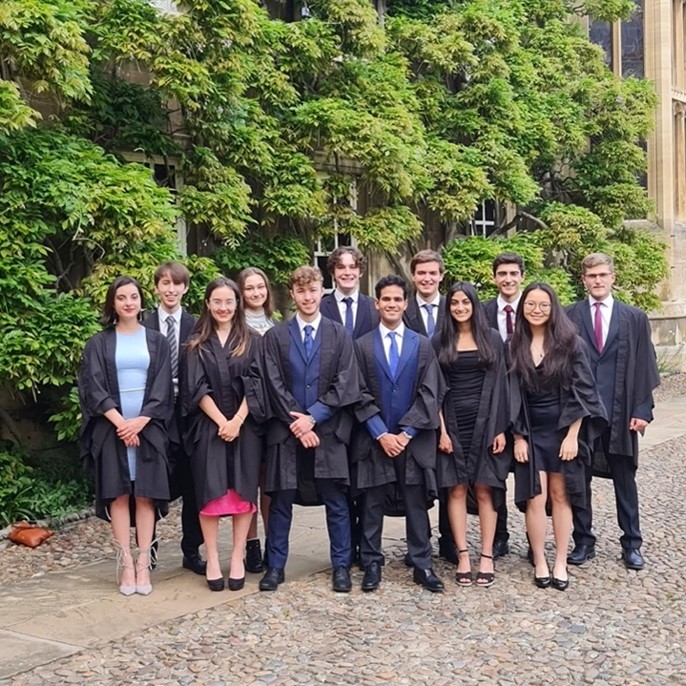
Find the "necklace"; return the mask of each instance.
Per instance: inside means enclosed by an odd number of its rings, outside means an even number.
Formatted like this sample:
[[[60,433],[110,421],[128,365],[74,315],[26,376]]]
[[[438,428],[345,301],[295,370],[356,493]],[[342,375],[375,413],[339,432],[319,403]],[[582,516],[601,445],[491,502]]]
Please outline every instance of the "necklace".
[[[534,362],[537,364],[541,362],[545,356],[545,352],[531,340],[531,348],[533,349],[532,354],[533,359],[534,357]],[[535,355],[534,353],[535,350]]]

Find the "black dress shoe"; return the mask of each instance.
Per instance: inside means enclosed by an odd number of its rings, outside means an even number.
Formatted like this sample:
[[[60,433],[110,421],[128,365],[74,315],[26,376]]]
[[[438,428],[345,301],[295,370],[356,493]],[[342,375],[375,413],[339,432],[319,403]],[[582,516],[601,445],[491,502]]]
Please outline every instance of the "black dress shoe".
[[[199,554],[196,554],[191,556],[184,556],[182,562],[183,568],[187,569],[199,575],[205,575],[206,571],[206,561],[201,558]]]
[[[435,593],[439,593],[444,591],[444,583],[436,576],[431,568],[427,569],[421,569],[414,567],[413,578],[414,583],[421,585],[428,590]]]
[[[545,589],[550,587],[552,583],[552,579],[550,575],[542,577],[538,577],[534,576],[534,581],[535,585],[539,588]]]
[[[493,560],[498,559],[503,557],[509,554],[509,542],[505,539],[495,539],[493,546]]]
[[[567,561],[568,564],[579,566],[596,557],[596,553],[594,545],[584,544],[578,544],[568,556]]]
[[[333,570],[332,577],[332,587],[335,592],[344,593],[350,592],[352,588],[352,584],[349,569],[346,567],[338,567]]]
[[[439,543],[439,557],[443,559],[452,564],[458,564],[458,558],[456,546],[453,542],[443,542],[443,538]]]
[[[228,589],[231,591],[237,591],[243,589],[245,584],[245,575],[244,577],[236,579],[228,577]]]
[[[251,573],[260,573],[264,571],[264,566],[260,543],[259,539],[254,539],[247,542],[246,547],[245,569]]]
[[[381,581],[381,567],[379,563],[373,561],[365,570],[364,576],[361,585],[361,590],[365,592],[374,591],[378,589]]]
[[[260,591],[273,591],[277,589],[278,585],[285,581],[285,577],[284,570],[279,568],[269,568],[268,570],[259,583],[259,587]]]
[[[552,587],[557,590],[564,591],[569,587],[569,579],[562,580],[557,578],[553,576],[551,582]]]
[[[645,560],[638,549],[624,549],[622,553],[622,558],[627,569],[636,570],[642,570],[645,566]]]
[[[224,590],[224,577],[219,578],[210,580],[211,579],[207,579],[207,584],[210,590],[216,592]]]

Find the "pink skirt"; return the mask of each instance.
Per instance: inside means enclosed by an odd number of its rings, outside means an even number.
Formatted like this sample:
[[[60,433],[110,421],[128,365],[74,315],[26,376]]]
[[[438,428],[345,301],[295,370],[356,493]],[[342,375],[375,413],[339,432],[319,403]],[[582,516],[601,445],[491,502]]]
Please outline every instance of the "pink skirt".
[[[240,514],[253,513],[257,511],[256,505],[248,501],[242,499],[235,490],[229,489],[225,495],[211,501],[204,506],[200,512],[200,514],[208,516],[222,516]]]

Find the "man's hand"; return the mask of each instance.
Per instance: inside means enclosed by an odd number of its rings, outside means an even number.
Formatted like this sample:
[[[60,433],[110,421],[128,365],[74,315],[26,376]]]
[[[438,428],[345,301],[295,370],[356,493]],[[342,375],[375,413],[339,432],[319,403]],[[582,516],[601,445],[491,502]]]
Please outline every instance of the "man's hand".
[[[632,417],[629,424],[629,428],[631,431],[640,432],[640,433],[644,432],[647,427],[649,422],[645,420],[633,417]]]
[[[316,433],[312,430],[311,430],[300,437],[301,444],[308,449],[312,449],[318,447],[320,444],[320,440]]]
[[[401,454],[405,447],[398,439],[398,436],[394,434],[386,433],[377,440],[388,457],[394,458]]]
[[[306,434],[312,431],[313,427],[313,424],[309,415],[299,412],[293,411],[289,413],[296,419],[289,425],[289,428],[295,437],[300,439]]]

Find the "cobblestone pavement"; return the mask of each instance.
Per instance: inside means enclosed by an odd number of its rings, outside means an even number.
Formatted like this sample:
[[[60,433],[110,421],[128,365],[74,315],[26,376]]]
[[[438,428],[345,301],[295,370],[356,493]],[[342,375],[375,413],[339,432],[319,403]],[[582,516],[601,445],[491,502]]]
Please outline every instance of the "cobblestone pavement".
[[[619,559],[620,552],[611,483],[594,480],[598,557],[583,567],[570,569],[571,586],[567,592],[536,589],[532,582],[533,571],[524,558],[525,540],[522,517],[511,508],[511,554],[497,563],[497,583],[490,589],[456,587],[451,566],[437,560],[434,567],[446,584],[446,593],[434,596],[413,584],[399,545],[389,550],[381,590],[365,595],[359,589],[361,572],[354,570],[355,589],[349,595],[332,593],[328,572],[284,583],[275,593],[255,593],[234,601],[226,590],[226,603],[130,634],[121,641],[96,643],[76,654],[26,672],[6,682],[15,686],[54,684],[136,684],[196,686],[323,684],[499,684],[583,684],[629,686],[686,684],[686,580],[686,489],[682,477],[686,460],[686,445],[681,437],[642,452],[639,476],[646,569],[640,573],[626,570]],[[469,521],[473,566],[478,562],[478,529],[475,517]],[[0,550],[3,583],[13,554]],[[177,512],[169,519],[167,535],[177,535]],[[77,533],[65,532],[65,541],[78,541]],[[80,523],[75,529],[92,528],[91,523]]]

